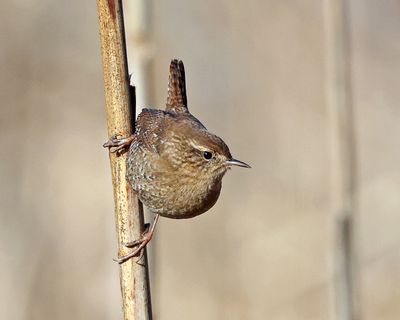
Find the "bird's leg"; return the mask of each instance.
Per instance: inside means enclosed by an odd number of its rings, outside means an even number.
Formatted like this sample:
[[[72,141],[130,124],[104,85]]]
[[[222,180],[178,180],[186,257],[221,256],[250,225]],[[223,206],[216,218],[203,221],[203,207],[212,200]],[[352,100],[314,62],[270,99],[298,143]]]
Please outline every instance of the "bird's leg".
[[[150,223],[146,223],[144,227],[144,230],[140,238],[135,240],[131,242],[124,243],[124,247],[125,246],[129,248],[132,248],[137,246],[141,244],[142,242],[143,237],[149,232],[150,228]]]
[[[123,256],[119,257],[113,260],[121,264],[125,262],[131,258],[135,256],[140,255],[138,261],[136,262],[140,261],[143,256],[145,246],[151,241],[155,228],[156,225],[159,218],[159,214],[157,214],[154,219],[153,223],[151,226],[147,226],[145,230],[142,234],[140,238],[134,241],[123,244],[127,247],[131,248],[136,247],[136,249],[132,252]]]
[[[104,148],[109,148],[111,152],[115,153],[116,152],[121,154],[122,150],[129,147],[133,140],[134,135],[133,134],[127,137],[123,138],[121,137],[117,134],[116,134],[112,136],[111,136],[109,140],[105,143],[103,145]]]

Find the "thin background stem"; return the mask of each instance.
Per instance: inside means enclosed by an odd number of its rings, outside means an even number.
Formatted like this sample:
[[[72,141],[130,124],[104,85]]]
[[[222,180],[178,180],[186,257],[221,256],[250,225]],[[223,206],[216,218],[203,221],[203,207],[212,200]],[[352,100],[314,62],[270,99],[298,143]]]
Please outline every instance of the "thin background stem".
[[[360,320],[360,315],[357,258],[356,227],[357,223],[358,201],[357,195],[358,191],[357,166],[357,147],[355,129],[355,118],[352,100],[351,73],[351,61],[350,4],[345,0],[325,0],[324,4],[325,16],[327,102],[330,126],[331,166],[331,209],[334,219],[333,223],[335,227],[334,244],[334,283],[336,314],[336,319],[345,320]]]

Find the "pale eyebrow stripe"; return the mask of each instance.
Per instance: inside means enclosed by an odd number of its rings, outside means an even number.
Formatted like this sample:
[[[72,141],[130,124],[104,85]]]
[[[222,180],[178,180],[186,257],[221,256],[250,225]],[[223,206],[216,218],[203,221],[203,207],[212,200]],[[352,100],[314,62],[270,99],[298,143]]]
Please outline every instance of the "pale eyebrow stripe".
[[[189,140],[189,142],[194,148],[199,150],[202,151],[209,151],[209,150],[200,145],[196,144],[194,140]]]

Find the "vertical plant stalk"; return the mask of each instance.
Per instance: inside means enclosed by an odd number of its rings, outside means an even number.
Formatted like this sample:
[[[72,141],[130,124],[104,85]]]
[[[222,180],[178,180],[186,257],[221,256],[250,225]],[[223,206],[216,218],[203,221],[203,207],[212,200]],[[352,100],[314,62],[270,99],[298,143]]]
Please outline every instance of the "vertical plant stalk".
[[[331,208],[334,218],[335,233],[334,240],[334,284],[336,311],[336,319],[345,320],[355,320],[360,319],[360,312],[358,286],[356,233],[357,211],[358,207],[357,198],[358,183],[357,178],[356,140],[354,123],[355,119],[352,100],[351,75],[351,56],[349,14],[349,6],[346,0],[325,0],[325,22],[326,50],[327,102],[330,122],[331,170]]]
[[[109,137],[117,133],[123,136],[129,136],[133,131],[135,114],[134,97],[134,90],[130,90],[127,62],[122,4],[122,0],[97,0],[98,13],[100,32],[105,95],[108,133]],[[109,153],[114,195],[116,228],[118,237],[119,255],[124,255],[130,251],[123,244],[138,239],[143,231],[144,218],[142,206],[136,195],[131,189],[125,178],[126,166],[126,153],[120,155]],[[152,319],[150,292],[148,273],[147,257],[146,252],[140,264],[136,263],[135,259],[131,259],[120,265],[120,281],[122,297],[124,320],[145,320]]]

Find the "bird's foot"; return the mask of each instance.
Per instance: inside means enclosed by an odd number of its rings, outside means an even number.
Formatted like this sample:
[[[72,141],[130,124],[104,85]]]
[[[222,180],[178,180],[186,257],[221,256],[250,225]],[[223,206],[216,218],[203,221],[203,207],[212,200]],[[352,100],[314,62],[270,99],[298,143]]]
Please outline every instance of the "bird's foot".
[[[111,153],[116,153],[120,154],[125,149],[129,147],[133,140],[134,135],[131,135],[127,137],[123,138],[119,135],[117,134],[113,134],[107,142],[103,144],[104,149],[105,148],[109,148]]]
[[[158,220],[159,216],[160,215],[156,215],[156,216],[153,223],[151,227],[150,228],[150,224],[146,224],[145,226],[145,230],[142,234],[140,238],[134,241],[126,243],[124,243],[125,246],[129,248],[135,248],[135,250],[130,253],[127,254],[112,260],[119,263],[120,265],[133,257],[140,255],[136,262],[137,264],[143,258],[144,254],[144,250],[146,246],[151,240],[153,236],[154,230]]]

